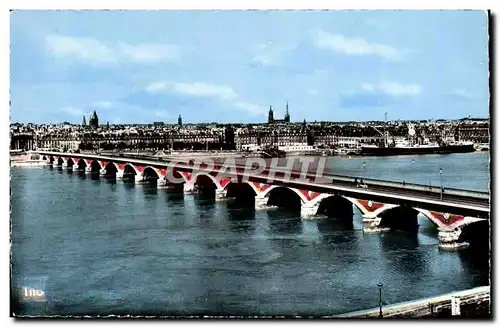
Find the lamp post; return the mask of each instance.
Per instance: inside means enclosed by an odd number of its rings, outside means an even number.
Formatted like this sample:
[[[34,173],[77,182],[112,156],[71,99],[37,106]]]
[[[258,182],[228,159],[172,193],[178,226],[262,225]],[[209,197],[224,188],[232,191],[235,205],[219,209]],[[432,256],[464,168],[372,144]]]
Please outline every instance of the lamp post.
[[[377,284],[379,291],[379,318],[382,318],[383,317],[382,310],[382,303],[383,305],[382,300],[381,293],[383,285],[380,281],[378,285]]]
[[[441,193],[440,197],[442,201],[443,199],[443,185],[442,176],[443,172],[442,168],[439,169],[440,179],[440,190],[441,188],[440,195]]]

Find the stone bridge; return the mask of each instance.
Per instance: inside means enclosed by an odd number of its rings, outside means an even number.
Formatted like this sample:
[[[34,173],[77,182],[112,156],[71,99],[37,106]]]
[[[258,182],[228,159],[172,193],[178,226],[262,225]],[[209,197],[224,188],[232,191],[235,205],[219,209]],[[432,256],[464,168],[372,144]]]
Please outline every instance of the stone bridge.
[[[489,193],[455,189],[432,189],[425,185],[399,183],[364,179],[362,186],[355,177],[322,174],[316,171],[288,169],[284,167],[268,166],[262,167],[262,158],[249,158],[245,165],[238,165],[229,159],[223,164],[190,163],[185,160],[169,160],[165,161],[103,156],[87,154],[61,153],[38,151],[42,159],[52,166],[119,179],[131,179],[138,183],[155,181],[158,187],[182,190],[186,193],[209,192],[214,193],[216,201],[238,198],[246,198],[253,201],[256,210],[264,210],[277,207],[287,207],[298,211],[303,218],[313,218],[319,216],[332,216],[349,221],[353,219],[353,207],[360,211],[363,217],[363,230],[367,233],[375,233],[395,229],[411,231],[419,229],[417,215],[421,214],[438,227],[439,247],[447,249],[454,249],[467,246],[465,228],[470,225],[489,226]]]

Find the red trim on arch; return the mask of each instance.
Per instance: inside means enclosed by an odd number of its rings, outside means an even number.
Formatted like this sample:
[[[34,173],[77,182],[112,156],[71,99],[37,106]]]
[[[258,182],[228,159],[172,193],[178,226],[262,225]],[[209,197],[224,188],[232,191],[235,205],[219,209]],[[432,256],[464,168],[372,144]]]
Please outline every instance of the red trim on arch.
[[[380,208],[384,207],[385,205],[384,203],[380,203],[369,200],[357,200],[359,204],[363,206],[368,212],[373,212]]]
[[[271,187],[271,185],[263,183],[256,182],[252,182],[252,183],[255,187],[258,193],[262,193],[263,192],[269,188]]]
[[[309,202],[318,196],[322,194],[318,192],[315,192],[307,190],[299,190],[304,196]]]
[[[222,177],[220,180],[220,186],[221,184],[222,188],[226,188],[224,187],[226,186],[231,182],[231,178],[229,177]]]
[[[464,216],[454,214],[450,214],[432,211],[429,211],[430,215],[431,215],[436,219],[442,223],[444,225],[448,226],[453,224],[464,219]]]

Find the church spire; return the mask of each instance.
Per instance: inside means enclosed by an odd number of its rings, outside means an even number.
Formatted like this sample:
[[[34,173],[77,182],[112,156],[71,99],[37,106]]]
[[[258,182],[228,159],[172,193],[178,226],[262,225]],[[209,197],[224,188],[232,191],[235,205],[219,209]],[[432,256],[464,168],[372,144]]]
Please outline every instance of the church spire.
[[[268,124],[270,124],[274,123],[274,114],[272,109],[272,105],[270,105],[270,107],[268,117]]]
[[[286,111],[285,116],[284,118],[285,122],[290,122],[290,116],[289,112],[288,101],[286,103]]]

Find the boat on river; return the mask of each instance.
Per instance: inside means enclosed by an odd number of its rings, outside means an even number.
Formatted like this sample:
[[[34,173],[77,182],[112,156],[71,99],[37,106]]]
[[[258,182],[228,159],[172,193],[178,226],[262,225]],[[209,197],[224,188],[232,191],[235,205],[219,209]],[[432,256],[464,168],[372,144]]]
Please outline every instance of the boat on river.
[[[409,124],[408,138],[391,138],[387,133],[386,136],[380,144],[365,144],[361,145],[361,155],[368,156],[381,156],[404,155],[442,154],[459,153],[466,153],[476,151],[473,142],[467,142],[461,141],[457,142],[453,141],[445,141],[441,140],[437,142],[431,142],[426,138],[421,136],[417,136],[412,124]]]

